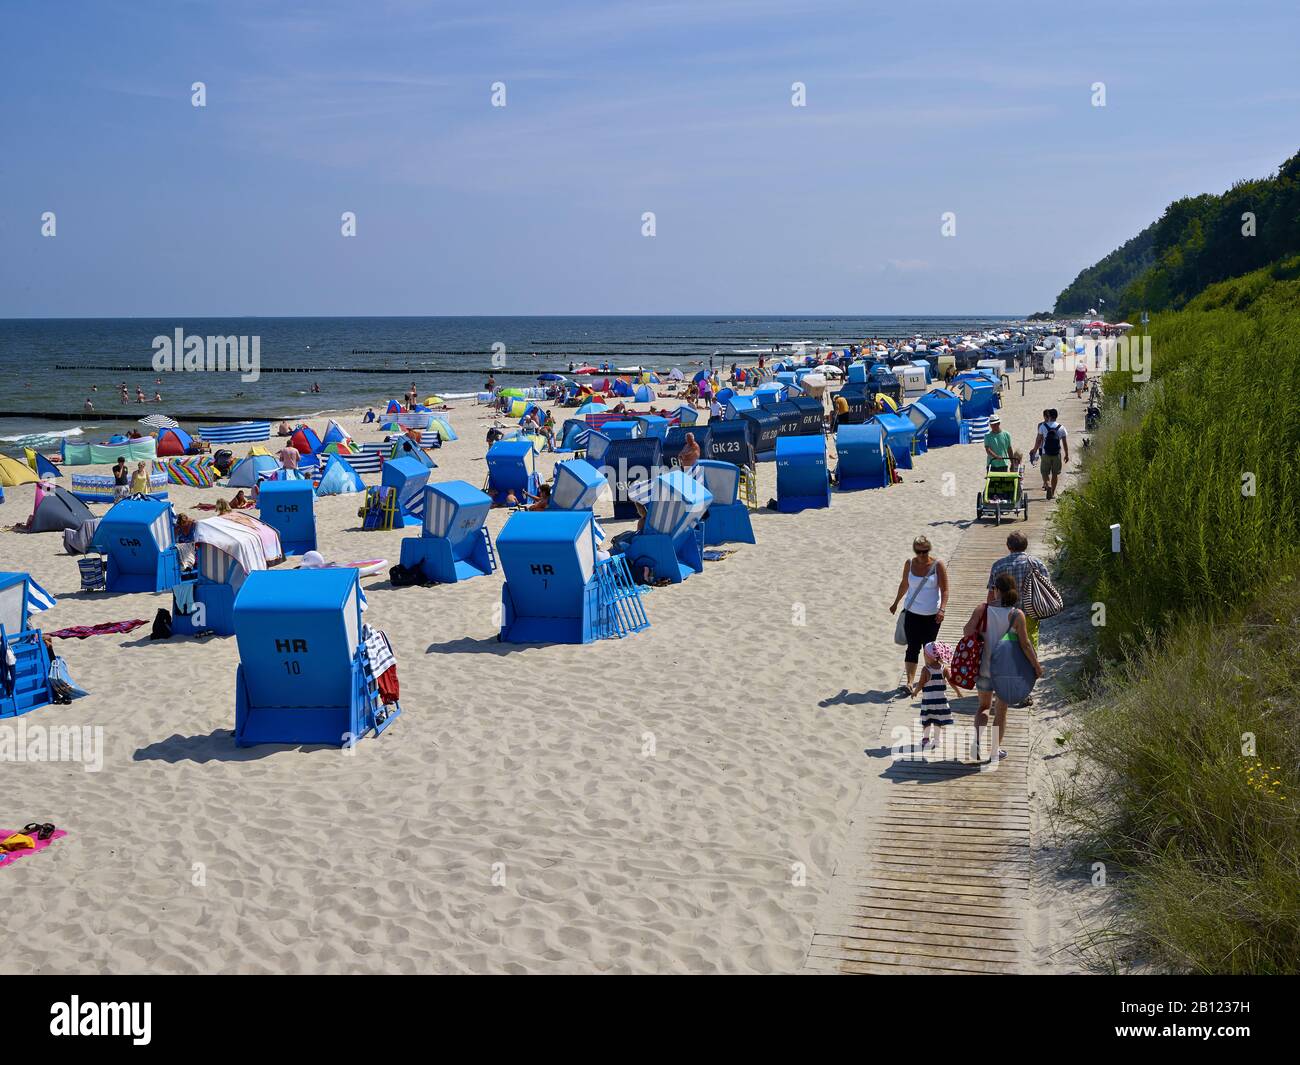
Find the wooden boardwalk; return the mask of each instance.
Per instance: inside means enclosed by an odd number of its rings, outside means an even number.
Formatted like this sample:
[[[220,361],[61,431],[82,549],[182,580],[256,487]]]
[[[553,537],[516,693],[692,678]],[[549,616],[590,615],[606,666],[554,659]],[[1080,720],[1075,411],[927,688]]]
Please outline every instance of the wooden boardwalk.
[[[944,730],[944,748],[921,756],[917,702],[903,697],[888,703],[870,766],[881,767],[884,799],[866,803],[852,828],[805,961],[807,970],[844,973],[1013,973],[1027,971],[1026,925],[1030,875],[1030,819],[1027,782],[1028,710],[1009,710],[1005,761],[982,766],[972,759],[970,749],[977,698],[973,695],[953,703],[955,726]],[[1045,503],[1035,470],[1026,470],[1030,494],[1030,521],[974,524],[964,530],[950,562],[950,601],[941,637],[954,646],[973,608],[985,599],[990,564],[1007,553],[1006,536],[1015,528],[1028,535],[1031,551],[1044,556],[1043,535],[1051,503]],[[982,737],[987,758],[988,731]]]

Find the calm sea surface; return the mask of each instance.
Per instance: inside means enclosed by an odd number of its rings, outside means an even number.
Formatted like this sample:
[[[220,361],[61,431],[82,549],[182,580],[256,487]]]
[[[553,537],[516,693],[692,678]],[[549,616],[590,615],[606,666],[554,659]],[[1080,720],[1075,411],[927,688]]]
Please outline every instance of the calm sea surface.
[[[128,423],[82,415],[88,397],[99,413],[167,414],[191,425],[188,413],[214,420],[293,417],[380,403],[403,394],[414,380],[422,395],[478,392],[484,385],[483,374],[458,372],[492,368],[494,350],[505,363],[494,371],[500,384],[525,385],[541,371],[565,371],[572,361],[667,369],[750,361],[777,344],[844,344],[870,337],[953,334],[981,330],[1010,320],[1006,317],[720,316],[679,317],[240,318],[0,320],[0,447],[12,453],[25,446],[53,447],[62,434],[96,439]],[[243,382],[237,372],[156,373],[152,366],[155,336],[173,336],[178,328],[188,335],[260,337],[261,377]],[[136,388],[163,402],[136,405]],[[129,409],[120,402],[120,384],[126,383],[132,399]],[[26,412],[53,412],[66,416],[55,419],[33,418]]]

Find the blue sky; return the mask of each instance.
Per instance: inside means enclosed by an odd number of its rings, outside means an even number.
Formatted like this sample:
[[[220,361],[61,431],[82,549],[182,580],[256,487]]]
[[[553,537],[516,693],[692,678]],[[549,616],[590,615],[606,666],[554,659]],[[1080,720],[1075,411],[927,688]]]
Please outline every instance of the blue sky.
[[[1267,174],[1300,146],[1300,15],[1287,3],[874,3],[815,0],[590,2],[316,2],[6,2],[0,48],[0,317],[356,314],[1023,313],[1046,308],[1075,273],[1150,223],[1171,199]],[[341,212],[356,211],[358,236],[340,236]],[[56,212],[57,237],[40,236],[42,212]],[[207,107],[191,107],[192,82],[207,84]],[[956,237],[939,235],[943,212],[957,213]],[[791,107],[792,82],[807,85],[807,107]],[[1105,82],[1107,107],[1091,106],[1091,83]],[[507,107],[490,106],[494,81],[505,82]],[[640,235],[644,211],[656,212],[657,236]]]

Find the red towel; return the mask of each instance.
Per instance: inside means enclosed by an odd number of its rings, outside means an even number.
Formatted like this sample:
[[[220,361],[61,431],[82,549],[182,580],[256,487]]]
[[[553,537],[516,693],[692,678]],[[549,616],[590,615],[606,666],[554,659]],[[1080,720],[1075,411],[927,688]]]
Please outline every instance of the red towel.
[[[136,628],[149,623],[143,619],[98,624],[91,626],[75,626],[45,633],[44,635],[53,638],[64,639],[68,638],[83,639],[93,635],[131,632]]]

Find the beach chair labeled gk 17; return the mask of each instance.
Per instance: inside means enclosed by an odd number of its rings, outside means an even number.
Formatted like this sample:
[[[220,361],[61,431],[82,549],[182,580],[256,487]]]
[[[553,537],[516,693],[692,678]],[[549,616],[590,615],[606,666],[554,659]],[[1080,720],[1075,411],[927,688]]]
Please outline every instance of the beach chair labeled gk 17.
[[[492,505],[491,496],[463,481],[447,481],[426,486],[422,529],[419,536],[404,538],[401,547],[400,562],[402,566],[420,570],[427,580],[443,583],[453,583],[473,577],[490,575],[496,568],[496,561],[485,522]]]
[[[733,542],[752,544],[756,542],[748,507],[739,497],[741,468],[730,463],[713,460],[700,460],[692,468],[697,478],[702,481],[713,498],[702,521],[704,546],[710,546]]]
[[[383,713],[368,680],[362,631],[359,578],[355,569],[343,568],[256,572],[248,575],[234,607],[235,633],[240,659],[236,677],[235,741],[240,747],[266,743],[349,746],[373,731],[377,736],[397,717],[396,712]]]
[[[259,490],[258,503],[261,520],[278,532],[285,556],[299,555],[317,548],[317,538],[314,511],[315,492],[311,482],[306,480],[268,481]]]
[[[498,639],[512,643],[589,643],[602,638],[625,636],[648,626],[639,588],[633,583],[622,554],[598,561],[593,519],[587,510],[520,511],[513,513],[497,538],[497,550],[505,579],[502,594],[502,622]]]
[[[106,556],[105,585],[108,592],[166,592],[180,582],[180,565],[174,538],[172,508],[168,502],[149,499],[127,499],[114,504],[100,521],[90,548]]]

